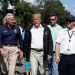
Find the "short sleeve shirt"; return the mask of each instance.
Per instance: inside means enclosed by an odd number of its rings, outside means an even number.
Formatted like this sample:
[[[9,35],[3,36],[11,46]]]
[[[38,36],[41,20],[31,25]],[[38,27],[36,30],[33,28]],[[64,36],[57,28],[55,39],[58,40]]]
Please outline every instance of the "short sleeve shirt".
[[[69,54],[75,54],[75,27],[74,30],[71,31],[68,28],[65,28],[59,31],[58,35],[57,35],[56,41],[57,43],[60,43],[60,49],[59,52],[67,55],[69,55]],[[68,47],[69,47],[69,50],[68,50]],[[69,30],[69,33],[68,33]],[[70,35],[70,37],[69,36]],[[71,40],[69,41],[69,40]],[[71,38],[70,38],[71,37]]]

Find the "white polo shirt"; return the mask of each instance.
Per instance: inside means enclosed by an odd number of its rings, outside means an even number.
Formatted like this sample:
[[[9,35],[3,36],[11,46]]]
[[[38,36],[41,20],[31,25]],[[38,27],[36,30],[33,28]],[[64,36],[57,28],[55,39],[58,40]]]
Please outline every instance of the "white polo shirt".
[[[75,27],[73,31],[72,29],[72,31],[67,28],[63,28],[65,29],[60,30],[57,36],[56,41],[58,43],[60,43],[60,48],[59,52],[67,55],[74,54],[75,54]],[[69,37],[69,35],[70,35],[70,36]]]
[[[43,41],[44,29],[40,23],[40,25],[37,29],[35,26],[32,27],[31,32],[31,48],[43,49]]]

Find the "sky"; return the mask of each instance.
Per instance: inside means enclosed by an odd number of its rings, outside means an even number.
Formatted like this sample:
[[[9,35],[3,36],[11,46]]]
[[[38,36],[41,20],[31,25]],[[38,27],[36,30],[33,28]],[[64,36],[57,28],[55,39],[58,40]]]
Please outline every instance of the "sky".
[[[60,0],[60,1],[63,5],[64,7],[65,5],[65,10],[69,11],[71,15],[74,15],[75,17],[75,0]]]
[[[74,15],[75,17],[75,0],[59,0],[63,5],[64,7],[65,5],[65,10],[69,11],[71,15]],[[26,0],[24,1],[31,2],[33,4],[35,4],[35,0]]]

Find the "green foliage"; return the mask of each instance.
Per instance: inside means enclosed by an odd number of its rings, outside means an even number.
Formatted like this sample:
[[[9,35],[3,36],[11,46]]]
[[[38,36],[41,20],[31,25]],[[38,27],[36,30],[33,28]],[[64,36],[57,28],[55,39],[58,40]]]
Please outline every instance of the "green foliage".
[[[58,19],[58,22],[57,23],[63,27],[67,26],[66,25],[66,20],[65,19],[69,14],[70,16],[70,11],[69,13],[66,9],[65,11],[65,8],[62,3],[58,0],[36,0],[37,4],[38,2],[39,4],[40,5],[36,6],[31,5],[31,3],[26,2],[23,0],[20,2],[20,0],[1,0],[0,1],[2,3],[2,7],[3,6],[1,11],[0,12],[0,19],[1,19],[6,15],[7,11],[8,1],[10,1],[11,4],[15,6],[16,12],[14,15],[15,17],[18,21],[18,25],[20,25],[24,30],[26,27],[28,22],[31,22],[32,21],[31,17],[32,19],[32,14],[36,13],[36,12],[41,14],[42,16],[42,21],[43,23],[48,24],[50,23],[50,18],[49,20],[50,15],[57,15]],[[13,13],[12,10],[11,12]]]
[[[36,12],[35,9],[35,7],[33,5],[31,8],[30,3],[23,1],[21,3],[17,3],[15,6],[16,12],[15,17],[18,21],[18,25],[20,25],[24,30],[26,27],[28,22],[29,22],[33,21],[31,20],[32,14]]]
[[[44,4],[43,9],[40,9],[40,7],[38,7],[37,12],[41,13],[42,15],[42,22],[46,24],[49,24],[50,22],[50,18],[49,20],[50,15],[57,15],[58,19],[58,22],[57,23],[63,27],[65,27],[66,23],[66,20],[65,20],[68,15],[70,15],[70,12],[66,11],[65,8],[62,3],[58,0],[43,0],[44,2]],[[39,9],[41,10],[38,10]]]
[[[31,6],[30,3],[26,2],[23,0],[20,2],[20,0],[1,0],[2,5],[3,7],[2,6],[2,11],[0,11],[0,19],[1,19],[8,13],[13,13],[14,14],[15,18],[16,20],[17,18],[18,24],[19,25],[24,29],[26,28],[27,24],[27,23],[32,21],[31,18],[33,13],[36,13],[35,8],[35,6]],[[7,9],[8,5],[8,1],[10,1],[11,5],[14,5],[16,10],[15,13],[16,11],[15,15],[13,12],[13,10],[9,10],[9,12]]]

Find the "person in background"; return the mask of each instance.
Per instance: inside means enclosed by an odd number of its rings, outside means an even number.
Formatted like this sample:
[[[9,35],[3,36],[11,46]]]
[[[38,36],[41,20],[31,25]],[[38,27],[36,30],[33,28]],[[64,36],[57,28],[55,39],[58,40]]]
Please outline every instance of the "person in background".
[[[47,26],[50,28],[52,36],[53,42],[53,54],[52,58],[48,61],[49,75],[57,75],[58,71],[58,65],[55,61],[55,43],[56,45],[55,41],[58,33],[62,28],[61,26],[57,24],[57,16],[55,15],[51,15],[50,18],[50,22],[51,24]]]
[[[24,57],[25,61],[29,61],[30,59],[30,75],[37,75],[38,70],[39,71],[41,75],[45,75],[45,72],[44,67],[45,69],[43,62],[44,64],[44,61],[50,60],[52,57],[53,47],[53,43],[50,29],[44,24],[41,23],[42,19],[41,20],[41,15],[38,13],[36,13],[32,15],[33,25],[31,25],[26,29],[25,33],[24,42],[24,47],[23,45],[24,49],[23,47]]]
[[[59,31],[59,32],[56,39],[56,44],[55,49],[56,59],[55,60],[58,65],[59,63],[59,69],[58,67],[59,71],[59,75],[75,75],[75,59],[74,61],[75,57],[75,31],[74,20],[74,16],[73,15],[69,15],[66,19],[67,23],[67,27]]]
[[[2,57],[3,53],[3,52],[4,51],[0,50],[0,66],[1,70],[0,71],[0,75],[4,75],[5,74],[7,70],[6,65],[3,59],[3,55]]]
[[[7,69],[7,73],[6,71],[5,75],[14,75],[15,65],[16,65],[16,61],[18,53],[19,52],[17,44],[18,44],[20,40],[20,47],[19,47],[22,51],[23,49],[23,40],[20,32],[20,28],[16,25],[14,25],[14,15],[12,13],[8,13],[6,14],[7,20],[7,24],[0,26],[0,48],[1,54],[3,57],[4,63],[5,61],[6,66],[2,65],[4,69],[5,66]],[[21,57],[22,59],[23,55],[21,52]]]
[[[6,18],[3,18],[2,23],[2,25],[6,24]]]
[[[29,75],[30,67],[30,62],[29,61],[25,61],[25,67],[26,75]],[[28,27],[33,24],[30,22],[28,22],[27,27]],[[24,34],[23,37],[25,34],[24,32]]]
[[[20,59],[20,53],[19,53],[18,58],[17,58],[19,62],[19,66],[20,68],[23,64],[22,63],[22,59]],[[18,27],[20,28],[21,36],[23,34],[23,30],[19,25]],[[15,18],[14,20],[14,25],[17,25],[18,23],[18,22]],[[17,43],[18,47],[20,47],[20,46],[19,42],[18,45]],[[19,51],[19,52],[23,52],[22,53],[24,52],[20,51],[20,48]]]
[[[3,70],[4,68],[7,69],[4,67],[3,69],[2,67],[3,64],[5,66],[4,59],[3,61],[3,56],[1,55],[1,51],[0,54],[0,61],[1,67],[0,74],[2,74],[6,72]],[[5,18],[4,17],[2,21],[0,21],[0,26],[4,24],[6,24]]]

